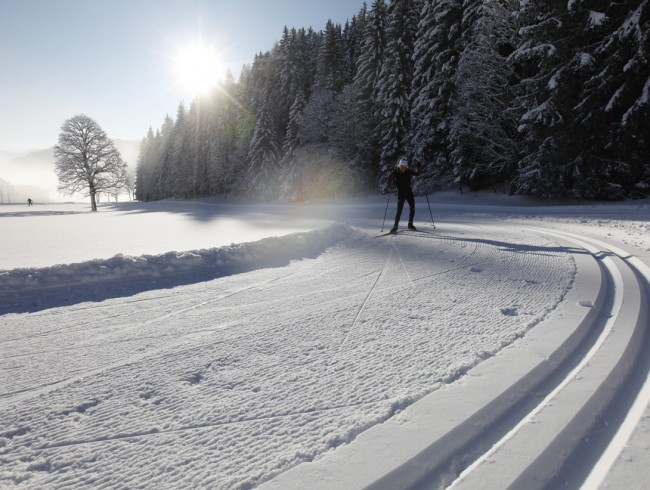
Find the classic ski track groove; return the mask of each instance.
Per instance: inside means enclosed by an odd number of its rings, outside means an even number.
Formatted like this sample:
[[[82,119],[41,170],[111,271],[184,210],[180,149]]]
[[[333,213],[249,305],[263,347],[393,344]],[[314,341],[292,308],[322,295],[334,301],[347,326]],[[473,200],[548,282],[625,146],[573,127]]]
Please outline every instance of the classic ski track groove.
[[[380,468],[378,474],[368,475],[352,487],[382,490],[401,488],[423,489],[448,487],[458,489],[495,488],[543,488],[562,471],[566,459],[576,457],[582,440],[599,421],[619,392],[625,391],[626,380],[632,376],[638,356],[642,355],[648,328],[648,313],[644,304],[650,294],[650,267],[612,244],[569,232],[546,228],[519,227],[524,231],[549,236],[576,245],[586,251],[600,270],[601,282],[594,305],[573,333],[547,353],[545,358],[522,377],[502,386],[489,404],[468,409],[469,417],[460,420],[449,412],[449,423],[433,397],[454,395],[435,391],[410,408],[419,408],[419,416],[435,417],[444,426],[434,441],[419,441],[414,448],[394,455],[394,468]],[[378,450],[372,431],[389,431],[403,438],[395,442],[394,450],[410,443],[402,425],[381,424],[370,429],[348,446],[339,449],[340,456],[331,460],[298,467],[293,475],[291,470],[268,482],[265,488],[299,488],[298,481],[313,481],[309,478],[327,474],[329,480],[312,488],[328,488],[333,484],[344,484],[359,465],[372,460],[372,454]],[[647,380],[635,397],[636,412],[628,414],[611,441],[589,475],[593,484],[600,484],[629,437],[650,396],[650,375],[639,373]],[[550,379],[555,381],[546,390],[542,401],[526,411],[521,412],[521,403]],[[589,382],[595,387],[580,395],[580,385]],[[503,421],[512,415],[516,416],[503,430]],[[577,407],[570,404],[575,398],[581,399]],[[613,383],[615,392],[607,392]],[[480,371],[487,362],[477,365]],[[549,433],[546,439],[538,433]]]
[[[377,276],[359,309],[350,327],[346,333],[337,351],[328,364],[331,365],[343,350],[350,336],[350,333],[354,330],[358,320],[362,313],[366,304],[369,300],[377,286],[377,285],[384,274],[391,259],[393,254],[393,250],[391,247],[383,267]]]
[[[610,339],[613,330],[618,323],[623,305],[625,284],[629,287],[630,281],[624,282],[622,267],[618,265],[608,256],[602,259],[609,280],[613,285],[613,306],[608,314],[609,318],[603,330],[587,353],[580,359],[576,367],[536,406],[525,416],[502,438],[463,472],[449,488],[474,488],[478,481],[485,482],[486,475],[480,466],[490,460],[490,472],[494,472],[494,455],[517,437],[522,437],[530,427],[544,423],[543,411],[550,410],[555,401],[556,409],[566,412],[567,424],[561,431],[573,433],[565,435],[561,432],[553,440],[562,439],[565,448],[577,446],[580,440],[597,421],[596,415],[587,427],[578,432],[575,427],[576,423],[571,421],[572,416],[577,416],[589,400],[576,409],[568,408],[556,408],[562,404],[561,394],[589,372],[589,366]],[[511,457],[507,464],[519,475],[510,483],[518,487],[523,484],[526,488],[536,488],[545,484],[555,476],[554,471],[558,471],[567,456],[567,452],[560,452],[553,464],[549,464],[548,457],[544,466],[530,462],[531,454],[527,451],[526,462],[517,462],[525,468],[518,467]],[[538,230],[543,233],[567,240],[583,248],[595,257],[606,252],[611,246],[601,242],[597,245],[601,248],[594,248],[592,240],[568,233],[548,230]],[[607,398],[598,402],[601,406],[596,409],[598,413],[603,412],[611,399]],[[551,441],[547,447],[535,448],[536,454],[548,453]],[[635,339],[635,329],[627,335],[630,343]],[[625,355],[626,350],[622,350],[620,354]],[[640,311],[637,315],[637,324],[639,319]]]
[[[0,394],[0,406],[4,406],[52,391],[56,390],[93,375],[128,365],[155,354],[169,349],[170,343],[139,355],[135,355],[116,363],[105,365],[89,371],[85,371],[68,378],[50,382],[36,387]],[[363,402],[354,404],[320,408],[315,410],[299,411],[285,414],[223,422],[184,427],[165,431],[152,430],[128,434],[102,437],[96,440],[89,440],[47,444],[39,449],[54,448],[141,437],[160,435],[171,432],[187,431],[266,419],[271,419],[314,412],[329,411],[353,406],[370,405],[378,402]],[[426,280],[439,275],[468,267],[465,263],[476,253],[479,245],[473,244],[472,250],[461,259],[458,266],[416,279],[411,278],[395,244],[392,244],[382,269],[364,274],[354,279],[360,279],[369,275],[378,274],[357,313],[351,327],[333,359],[342,351],[350,334],[355,327],[373,293],[377,289],[395,252],[398,256],[410,283]],[[195,303],[190,306],[145,320],[142,324],[149,324],[188,312],[236,295],[256,289],[267,289],[273,284],[297,274],[304,273],[306,269],[303,269],[262,281],[231,291],[216,298]],[[226,328],[230,325],[220,325],[209,329],[197,330],[180,338],[174,345],[181,345],[186,338],[190,338],[202,333],[209,333],[219,329]],[[408,288],[411,284],[398,284],[388,287],[392,289]],[[76,349],[77,347],[66,349],[56,349],[42,353],[64,352]],[[52,330],[45,333],[24,338],[36,338],[50,334],[59,330]],[[123,323],[104,328],[113,330],[123,326]],[[100,345],[118,344],[122,341],[104,342]],[[252,332],[236,337],[241,338],[256,335]],[[102,308],[104,304],[80,309]],[[344,286],[338,286],[326,290],[337,290]],[[313,292],[307,292],[300,296],[316,294]],[[48,316],[39,312],[37,316]],[[94,344],[85,344],[84,347],[89,347]],[[10,358],[22,357],[20,354]],[[66,331],[75,331],[69,327]],[[117,317],[124,315],[113,315]],[[146,339],[151,337],[141,337]]]
[[[394,241],[393,240],[392,245],[399,259],[403,269],[409,281],[409,283],[413,284],[413,280],[410,275],[399,252],[399,250]]]
[[[151,356],[166,351],[171,347],[181,345],[191,338],[201,334],[206,334],[236,325],[232,323],[228,323],[201,330],[196,330],[189,334],[178,336],[176,341],[129,357],[115,363],[108,363],[88,371],[79,372],[67,378],[51,381],[40,385],[13,391],[0,393],[0,407],[47,393],[51,392],[85,378],[99,373],[129,365]],[[216,298],[195,303],[180,310],[175,310],[140,322],[144,326],[153,324],[179,315],[252,290],[264,290],[276,283],[295,275],[303,273],[308,269],[314,268],[314,263],[304,268],[229,291]],[[458,265],[417,279],[410,279],[411,284],[398,283],[387,287],[397,291],[410,288],[413,284],[458,270],[479,265],[487,261],[482,260],[466,264],[475,255],[479,247],[478,243],[473,243],[473,249],[459,260]],[[366,304],[380,283],[379,279],[384,273],[392,257],[392,249],[376,280],[354,319],[352,325],[331,362],[335,360],[341,352],[360,317]],[[120,323],[97,328],[99,330],[110,330],[115,331],[132,325],[128,323]],[[58,352],[67,352],[79,349],[77,345],[68,348],[39,351],[43,354]],[[340,290],[344,285],[317,291],[306,292],[300,296],[308,296],[324,291]],[[239,339],[247,338],[257,334],[253,332],[235,336]],[[104,304],[80,308],[84,309],[105,308]],[[122,341],[102,342],[102,345],[118,344]],[[372,271],[355,279],[360,279],[378,272]],[[81,327],[77,329],[66,328],[67,333],[84,329]],[[18,358],[23,355],[15,355],[4,358],[9,359]],[[144,336],[142,340],[161,337]],[[60,330],[50,330],[45,336]],[[16,341],[20,339],[8,339],[4,342]],[[37,339],[41,334],[28,337]],[[83,347],[92,347],[92,344],[84,344]],[[442,240],[447,241],[453,238],[443,238]],[[39,312],[38,316],[48,315]],[[344,257],[350,257],[354,254],[349,254]],[[338,301],[334,298],[328,301]],[[35,351],[28,354],[34,355]]]
[[[457,489],[493,488],[545,488],[563,469],[564,462],[571,457],[576,457],[575,450],[606,410],[615,394],[608,394],[608,381],[613,375],[617,393],[623,389],[633,363],[626,360],[629,348],[621,348],[615,358],[607,360],[602,351],[610,345],[624,340],[609,338],[625,327],[618,324],[625,299],[632,296],[634,301],[644,293],[635,280],[640,270],[623,259],[620,265],[606,255],[610,253],[619,256],[609,244],[562,231],[544,229],[526,230],[549,235],[574,243],[587,251],[594,257],[605,256],[602,260],[607,281],[614,286],[611,310],[604,314],[610,317],[599,337],[583,357],[573,359],[577,364],[547,396],[527,414],[513,422],[514,427],[475,460],[455,479],[448,477],[455,473],[454,467],[464,459],[467,466],[467,446],[457,453],[449,455],[447,466],[422,474],[412,473],[411,487],[419,489],[420,482]],[[580,395],[581,380],[590,376],[589,369],[610,362],[612,366],[600,377],[596,373],[596,386],[577,407],[571,406],[571,401]],[[640,306],[633,306],[636,328],[624,334],[626,347],[642,345],[638,337],[644,334],[646,320]],[[380,478],[371,488],[391,488],[385,484],[394,480],[389,476]],[[481,429],[472,439],[480,441],[485,429]],[[501,407],[504,415],[510,411],[509,403]],[[412,469],[414,465],[409,461],[403,465]],[[633,356],[641,354],[638,347]],[[403,478],[403,467],[398,469]],[[548,438],[540,437],[546,431]],[[625,294],[620,291],[627,285]],[[626,290],[637,286],[632,292]],[[536,389],[531,385],[527,391]]]
[[[253,290],[263,291],[269,287],[260,288],[258,283],[249,287],[239,289],[223,295],[214,299],[197,303],[180,311],[173,313],[182,313],[196,309],[213,303],[217,301],[230,298],[238,294]],[[3,359],[10,359],[33,356],[34,355],[61,352],[67,352],[77,350],[78,346],[65,348],[45,350],[7,356]],[[152,336],[130,337],[126,340],[104,341],[97,344],[83,344],[83,348],[92,347],[97,347],[139,340],[158,339],[162,337],[158,335],[159,336]],[[149,325],[174,316],[168,313],[143,321],[140,325]],[[121,328],[132,327],[130,323],[122,323],[96,329],[99,330],[117,330]],[[311,291],[304,293],[296,297],[311,296],[320,292],[327,291],[334,291],[345,286],[338,286],[333,288],[327,288],[321,289],[317,292]],[[195,330],[192,333],[185,335],[190,337],[197,333],[205,332],[209,332],[227,327],[218,325],[217,327]],[[379,272],[377,271],[371,271],[354,278],[349,282],[353,282]],[[37,338],[41,336],[30,336],[23,338],[8,339],[6,342]],[[268,303],[283,301],[280,299],[273,300],[257,303],[258,305]],[[226,306],[220,309],[226,309],[243,308],[242,306]],[[178,337],[178,333],[172,333],[162,336],[163,337]],[[264,286],[275,281],[270,280],[264,283]],[[284,276],[276,280],[281,280],[289,276]],[[7,394],[0,394],[1,398]],[[48,334],[54,333],[54,331],[50,331]],[[68,329],[67,331],[77,331]],[[125,316],[126,314],[118,316]]]
[[[279,282],[296,274],[304,273],[306,269],[283,274],[275,278],[264,280],[246,287],[227,292],[218,298],[203,303],[218,301],[249,290],[259,288],[277,282]],[[70,332],[83,331],[88,327],[82,322],[69,325],[64,329],[58,328],[40,332],[37,334],[22,337],[6,338],[0,344],[8,342],[42,337],[63,331]],[[97,303],[90,301],[86,301],[83,306],[79,305],[70,307],[67,311],[83,312],[87,310],[98,311],[113,307],[111,302],[104,301]],[[174,291],[145,298],[131,299],[125,299],[121,300],[124,304],[145,303],[153,301],[158,301],[162,298],[173,298],[175,295]],[[49,319],[64,314],[57,310],[48,309],[44,311],[37,311],[29,314],[34,318],[43,317]],[[123,316],[127,316],[131,313],[127,312],[109,316],[103,318],[117,318]],[[169,308],[173,309],[175,306],[186,304],[184,301],[169,303]],[[56,289],[58,286],[50,286],[46,289]],[[182,311],[188,311],[192,309],[191,305]],[[221,279],[227,276],[218,276],[217,279]],[[109,328],[114,328],[117,326],[112,324]],[[156,318],[150,320],[155,322]],[[126,325],[131,325],[131,323],[126,323]]]
[[[0,393],[0,407],[5,406],[19,400],[24,400],[47,393],[68,385],[89,376],[128,365],[150,356],[167,350],[171,347],[183,344],[186,340],[202,332],[207,333],[234,325],[235,324],[223,324],[202,331],[196,330],[190,334],[180,337],[177,341],[122,360],[116,363],[110,363],[88,371],[81,372],[70,377],[15,391]],[[150,325],[179,315],[251,290],[263,290],[267,289],[276,283],[295,275],[303,273],[308,269],[314,268],[314,263],[304,268],[269,279],[259,281],[247,286],[235,289],[210,300],[198,302],[180,310],[176,310],[142,321],[141,325]],[[106,330],[114,330],[132,325],[127,323],[101,327]],[[44,353],[73,351],[79,347],[74,346],[70,348],[41,352]],[[237,338],[245,338],[257,335],[254,331],[237,336]],[[377,272],[372,271],[355,279],[360,279]],[[324,289],[327,291],[340,289],[345,286],[336,286],[338,287]],[[303,294],[303,296],[316,294],[317,292],[311,291]],[[4,359],[16,358],[21,356],[11,356]],[[73,329],[66,329],[67,332],[76,331]],[[84,347],[93,346],[85,343]],[[353,254],[349,254],[344,257],[349,257]],[[113,343],[120,344],[119,340]],[[101,345],[107,345],[106,341]],[[33,339],[39,336],[32,336]],[[146,339],[151,337],[142,337]]]
[[[257,282],[248,286],[223,293],[219,297],[193,304],[178,311],[173,310],[176,306],[187,303],[183,301],[174,302],[169,304],[168,309],[173,309],[172,313],[168,313],[143,321],[141,325],[147,325],[163,319],[168,318],[176,314],[187,312],[202,306],[222,300],[253,289],[262,290],[267,289],[269,285],[283,280],[294,275],[305,271],[307,269],[302,269],[278,277]],[[3,344],[14,341],[22,341],[28,339],[36,339],[63,331],[70,332],[84,331],[88,328],[85,322],[80,322],[75,324],[70,325],[64,329],[53,329],[41,332],[37,334],[20,337],[6,338],[0,344]],[[87,310],[97,311],[103,309],[113,307],[110,303],[103,302],[89,306],[75,307],[73,311],[77,312]],[[173,297],[174,293],[170,293],[142,299],[124,301],[125,304],[130,304],[144,302],[156,301],[166,297]],[[31,316],[35,318],[42,317],[49,319],[61,315],[58,311],[40,312],[32,313]],[[133,326],[129,321],[122,324],[114,324],[104,327],[97,327],[111,330],[126,326]],[[102,318],[117,318],[130,315],[130,311]]]
[[[0,394],[0,407],[10,404],[18,400],[28,399],[54,390],[84,378],[104,371],[121,367],[131,364],[159,352],[163,352],[174,345],[180,345],[193,336],[202,331],[195,331],[185,336],[181,336],[180,340],[149,351],[114,363],[110,363],[92,370],[79,373],[71,377],[16,391],[3,393]],[[301,269],[278,277],[258,282],[245,287],[236,289],[211,300],[200,302],[178,311],[173,311],[144,321],[141,325],[148,325],[209,304],[267,285],[305,271]],[[203,330],[208,333],[217,329],[227,328],[227,324]],[[106,329],[116,329],[128,324],[112,325]],[[76,346],[70,349],[62,349],[62,351],[75,350]]]
[[[263,289],[264,287],[292,276],[305,270],[301,270],[282,275],[278,277],[255,283],[251,285],[221,294],[219,297],[193,304],[175,311],[175,307],[186,302],[180,301],[168,304],[172,312],[144,321],[142,324],[145,325],[189,311],[208,304],[216,302],[253,289]],[[58,333],[62,329],[54,329],[31,336],[5,339],[2,343],[19,340],[42,337],[54,333]],[[71,325],[63,330],[70,332],[83,331],[88,327],[81,321],[80,323]],[[97,310],[110,307],[103,303],[99,303],[91,306],[75,308],[75,311],[92,310]],[[128,303],[153,301],[158,300],[163,297],[171,297],[175,295],[167,294],[130,302]],[[113,329],[123,326],[131,326],[132,324],[127,322],[123,324],[111,325],[104,328]],[[40,312],[34,315],[50,317],[58,313],[48,312],[46,313]],[[128,316],[129,313],[124,313],[104,318],[117,318],[123,316]],[[51,285],[50,289],[56,288]]]
[[[634,274],[642,273],[630,263],[617,264],[609,257],[604,257],[602,261],[609,282],[614,284],[613,291],[612,308],[606,315],[610,317],[595,343],[582,359],[572,359],[579,364],[536,406],[486,452],[473,462],[449,487],[456,489],[473,489],[481,485],[530,489],[544,487],[555,477],[567,457],[575,456],[573,451],[607,408],[611,400],[609,396],[596,394],[588,397],[579,407],[569,407],[561,395],[575,385],[579,385],[581,379],[588,375],[591,362],[603,363],[601,351],[607,345],[621,315],[624,299],[636,292],[622,292],[624,285],[634,287]],[[614,247],[608,244],[562,231],[542,229],[532,230],[569,241],[588,251],[594,257],[611,253]],[[551,432],[552,439],[545,440],[547,445],[537,447],[529,441],[540,441],[534,436],[525,434],[529,431],[540,434],[560,416],[567,420],[559,433]],[[643,325],[642,313],[638,311],[635,315],[637,328],[626,333],[627,346],[632,345],[642,333]],[[621,349],[618,358],[611,361],[613,367],[601,379],[599,391],[606,391],[605,381],[624,360],[628,349]],[[629,369],[623,368],[616,381],[617,391],[624,389],[625,380],[630,374]],[[430,475],[427,481],[445,481],[444,474]],[[528,441],[527,447],[511,442],[517,437]],[[510,444],[513,448],[503,452],[504,456],[498,459],[494,456]],[[580,414],[586,411],[590,419],[586,425]],[[502,472],[509,472],[512,478],[505,481]],[[544,411],[554,412],[545,418]],[[449,475],[453,470],[449,467],[446,471]],[[567,395],[569,401],[575,396],[575,392],[572,396]],[[595,406],[585,410],[589,403]],[[622,277],[627,272],[627,281]],[[620,257],[620,252],[612,252]],[[636,354],[641,354],[638,348]],[[531,446],[534,452],[530,453]]]
[[[393,251],[396,253],[409,282],[408,284],[397,284],[389,287],[386,289],[407,289],[413,286],[416,282],[425,281],[437,276],[446,274],[450,272],[481,264],[487,261],[482,261],[467,265],[465,263],[475,255],[478,249],[478,243],[473,243],[474,247],[470,253],[464,256],[457,267],[446,269],[434,274],[427,275],[417,279],[412,279],[403,261],[398,248],[394,240],[392,240],[389,254],[384,265],[364,300],[335,355],[331,359],[330,364],[344,351],[344,347],[363,312],[366,305],[370,299],[373,293],[378,287],[381,278],[384,274],[392,258]]]

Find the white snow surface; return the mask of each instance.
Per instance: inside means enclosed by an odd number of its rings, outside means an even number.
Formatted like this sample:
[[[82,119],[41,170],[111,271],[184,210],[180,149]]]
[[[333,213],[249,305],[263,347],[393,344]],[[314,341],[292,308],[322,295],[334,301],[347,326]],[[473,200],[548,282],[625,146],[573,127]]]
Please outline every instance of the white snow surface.
[[[421,230],[380,237],[387,196],[298,204],[264,204],[218,200],[107,204],[91,214],[88,204],[1,205],[0,219],[0,488],[280,488],[415,488],[405,467],[419,458],[409,453],[411,438],[433,443],[446,423],[496,390],[507,379],[522,379],[534,352],[547,360],[550,340],[576,330],[575,316],[585,316],[603,298],[594,293],[601,255],[622,256],[621,261],[636,260],[639,284],[650,278],[650,203],[646,200],[612,204],[557,204],[489,194],[438,193],[429,196],[435,229],[424,196],[417,198],[416,226]],[[644,488],[650,477],[650,415],[646,364],[635,369],[641,389],[627,422],[628,430],[608,446],[609,460],[587,481],[603,488]],[[518,437],[510,434],[488,452],[484,462],[477,458],[460,465],[454,475],[429,486],[471,488],[472,475],[489,474],[482,488],[505,488],[509,472],[497,462]],[[648,292],[642,289],[635,300],[610,291],[611,302],[623,312],[635,301],[648,310]],[[390,199],[384,232],[391,226],[395,201]],[[616,291],[630,283],[613,272]],[[543,406],[534,417],[555,420]],[[544,436],[525,439],[532,449]],[[396,470],[384,480],[380,471]]]

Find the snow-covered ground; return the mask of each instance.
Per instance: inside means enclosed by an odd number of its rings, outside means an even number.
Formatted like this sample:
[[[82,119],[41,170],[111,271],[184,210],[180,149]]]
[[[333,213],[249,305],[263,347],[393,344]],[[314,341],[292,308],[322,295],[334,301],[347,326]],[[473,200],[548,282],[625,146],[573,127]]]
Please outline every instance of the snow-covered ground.
[[[650,478],[650,419],[648,289],[650,274],[650,202],[642,201],[612,204],[558,205],[496,195],[431,194],[435,230],[424,197],[417,198],[416,224],[422,231],[379,237],[387,196],[296,205],[214,201],[105,204],[94,214],[83,204],[0,205],[0,488],[440,488],[568,487],[645,488]],[[386,224],[395,211],[391,201]]]

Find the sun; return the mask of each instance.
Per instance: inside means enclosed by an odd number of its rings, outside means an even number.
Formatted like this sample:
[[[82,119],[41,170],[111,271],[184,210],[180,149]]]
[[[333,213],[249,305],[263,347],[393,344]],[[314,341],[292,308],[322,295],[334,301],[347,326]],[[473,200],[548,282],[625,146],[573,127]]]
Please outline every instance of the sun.
[[[207,92],[216,85],[223,71],[223,69],[218,52],[214,47],[207,45],[200,41],[189,43],[179,48],[173,58],[174,68],[177,78],[177,83],[190,93],[195,96],[203,94]]]

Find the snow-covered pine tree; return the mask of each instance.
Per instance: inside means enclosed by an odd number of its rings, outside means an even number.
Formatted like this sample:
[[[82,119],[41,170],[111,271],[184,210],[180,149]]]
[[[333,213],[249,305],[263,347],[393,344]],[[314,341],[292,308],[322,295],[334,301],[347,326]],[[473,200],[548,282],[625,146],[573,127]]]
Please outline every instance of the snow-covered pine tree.
[[[163,154],[165,147],[173,126],[173,119],[167,114],[160,129],[155,132],[152,155],[151,180],[149,184],[152,194],[152,199],[162,199],[160,184],[160,177],[162,164]]]
[[[410,99],[411,109],[409,156],[412,163],[428,171],[433,170],[429,167],[433,157],[432,151],[434,144],[434,138],[431,102],[435,96],[433,84],[436,52],[434,48],[437,44],[434,34],[438,23],[438,17],[434,15],[434,1],[426,0],[421,13],[416,34],[413,58],[413,76]]]
[[[181,101],[176,112],[176,118],[172,124],[168,134],[165,134],[162,143],[163,146],[160,157],[160,171],[158,174],[157,184],[158,192],[160,199],[176,196],[176,179],[178,176],[178,162],[177,157],[182,149],[183,144],[182,142],[186,116],[185,111],[185,107]]]
[[[368,140],[366,136],[366,121],[367,115],[361,111],[358,102],[359,95],[355,84],[348,84],[341,93],[336,96],[334,103],[335,109],[330,120],[329,143],[330,153],[337,161],[348,162],[347,169],[347,183],[338,187],[345,188],[344,194],[349,195],[367,190],[376,189],[376,166],[372,166],[368,156],[375,150],[369,146],[372,140]]]
[[[228,72],[223,80],[208,97],[204,99],[203,114],[199,128],[201,141],[196,142],[200,149],[198,169],[199,174],[198,181],[201,194],[206,196],[226,193],[227,182],[232,181],[231,174],[233,169],[230,168],[231,156],[235,149],[235,143],[237,139],[237,114],[241,107],[237,99],[237,87],[231,74]]]
[[[333,111],[331,115],[328,136],[331,153],[347,160],[357,162],[365,160],[358,153],[359,148],[364,144],[368,144],[368,134],[361,135],[357,130],[347,134],[342,134],[349,128],[360,128],[362,123],[368,123],[366,113],[357,118],[359,106],[365,104],[355,94],[361,94],[355,81],[362,57],[366,57],[375,51],[366,44],[365,37],[368,24],[368,9],[365,2],[359,12],[346,24],[342,34],[344,70],[343,84],[341,90],[335,93],[331,107]],[[363,167],[370,167],[366,163]]]
[[[650,84],[650,2],[643,0],[624,2],[601,1],[597,2],[574,1],[570,3],[570,12],[581,20],[585,33],[580,52],[576,54],[575,72],[584,80],[581,96],[575,108],[577,125],[574,135],[579,138],[582,151],[575,164],[575,192],[582,197],[616,199],[628,196],[646,196],[650,191],[650,164],[647,156],[650,152],[649,104]]]
[[[154,199],[153,178],[154,169],[157,162],[157,155],[155,155],[155,138],[152,127],[150,127],[146,136],[142,139],[139,150],[138,159],[136,164],[135,183],[135,199],[142,201],[148,201]]]
[[[224,195],[228,195],[240,179],[243,174],[243,164],[245,160],[240,149],[241,135],[239,134],[240,126],[240,113],[244,110],[239,100],[239,86],[233,80],[226,80],[223,86],[224,109],[222,121],[223,135],[223,142],[222,146],[224,155],[224,170],[223,187]]]
[[[353,83],[355,128],[358,136],[358,145],[356,155],[356,159],[371,177],[376,178],[378,171],[379,152],[378,147],[378,135],[376,129],[376,121],[374,115],[376,111],[376,101],[375,96],[377,92],[379,77],[384,60],[384,55],[386,47],[386,36],[387,8],[384,0],[375,0],[366,16],[365,26],[361,43],[361,50],[357,64],[357,69]]]
[[[404,155],[407,149],[410,118],[410,99],[413,68],[412,59],[421,3],[419,0],[392,0],[388,6],[387,29],[387,44],[384,59],[376,89],[376,101],[375,114],[380,147],[379,176],[379,188],[386,188],[388,175],[400,157]]]
[[[249,195],[261,199],[271,199],[276,198],[279,187],[279,164],[286,121],[289,109],[279,105],[279,81],[277,57],[279,48],[277,44],[272,51],[256,56],[251,71],[250,79],[251,89],[251,111],[255,118],[254,130],[249,146],[247,158],[248,166],[246,176],[245,192]]]
[[[138,159],[138,165],[141,170],[139,176],[141,179],[140,187],[142,194],[138,194],[136,198],[143,201],[157,200],[162,198],[158,184],[162,160],[163,144],[163,137],[159,129],[154,133],[150,128],[145,139],[144,145],[141,148],[141,152]],[[166,137],[168,137],[173,126],[173,120],[167,115],[163,127]]]
[[[188,112],[187,135],[186,171],[184,177],[184,188],[181,196],[187,198],[194,198],[205,195],[206,185],[207,169],[205,163],[206,146],[205,129],[206,123],[205,119],[210,111],[210,99],[206,96],[199,96],[192,103]]]
[[[368,13],[361,43],[361,52],[359,56],[357,70],[355,75],[354,82],[364,99],[371,101],[378,84],[379,77],[384,60],[384,55],[387,41],[386,38],[387,8],[384,0],[374,0],[370,10]]]
[[[363,109],[362,95],[358,84],[353,82],[358,69],[360,58],[363,52],[364,36],[368,24],[367,19],[367,7],[365,3],[359,12],[346,27],[343,34],[345,49],[345,57],[346,74],[344,87],[335,97],[330,123],[329,140],[330,152],[332,156],[342,161],[355,163],[349,169],[350,182],[356,181],[361,175],[376,174],[376,167],[369,156],[373,153],[368,146],[373,142],[368,131],[368,115]]]
[[[220,183],[222,176],[221,166],[222,160],[222,150],[221,145],[223,138],[223,101],[224,97],[221,93],[221,88],[211,92],[210,97],[203,98],[202,115],[198,128],[194,128],[201,140],[196,142],[199,149],[199,161],[198,166],[199,182],[198,186],[201,190],[201,195],[210,196],[223,192]]]
[[[414,49],[413,64],[414,68],[412,87],[410,97],[412,109],[411,115],[410,152],[412,162],[425,168],[431,181],[447,178],[453,174],[449,162],[447,145],[451,114],[450,103],[455,91],[456,70],[462,47],[461,31],[462,13],[462,0],[426,0],[420,17]],[[432,185],[424,177],[423,186]]]
[[[575,16],[570,13],[565,0],[554,0],[545,3],[527,2],[521,4],[520,14],[523,21],[520,31],[520,42],[512,57],[521,79],[518,89],[519,95],[516,105],[521,114],[519,131],[523,139],[522,156],[519,162],[515,185],[516,192],[548,196],[571,193],[573,188],[575,163],[581,147],[573,142],[573,108],[580,92],[580,79],[574,76],[572,65],[579,48],[582,27]]]
[[[249,167],[247,177],[247,190],[250,195],[263,200],[273,199],[277,196],[279,189],[279,178],[280,170],[279,163],[281,156],[281,140],[278,134],[278,129],[271,107],[270,98],[264,97],[270,103],[262,106],[258,112],[253,136],[248,156]]]
[[[315,83],[315,90],[328,90],[336,93],[340,92],[345,83],[345,68],[344,49],[341,26],[328,20],[324,29],[317,60],[317,67]]]
[[[285,103],[289,105],[289,112],[287,125],[282,148],[281,173],[281,195],[284,199],[291,200],[300,199],[302,194],[301,184],[302,164],[296,157],[296,151],[301,144],[299,133],[303,118],[303,114],[311,84],[309,65],[309,47],[306,30],[302,29],[298,30],[292,29],[286,40],[280,61],[280,68],[281,92],[286,95]]]
[[[510,190],[509,183],[514,176],[518,156],[517,135],[517,116],[511,109],[513,95],[510,84],[513,79],[513,70],[507,59],[514,49],[517,26],[514,14],[518,6],[518,0],[497,0],[486,2],[479,0],[465,0],[463,9],[462,30],[463,51],[460,56],[455,77],[455,85],[449,130],[449,148],[454,180],[475,187],[503,184]]]
[[[247,157],[255,128],[255,118],[253,114],[251,71],[250,65],[243,65],[237,85],[234,91],[234,101],[233,115],[234,133],[235,137],[234,146],[228,160],[229,173],[224,182],[224,192],[226,196],[232,192],[244,194],[246,190]]]
[[[150,128],[140,147],[140,151],[136,166],[136,194],[135,199],[143,201],[149,201],[159,199],[157,186],[157,182],[161,160],[161,143],[160,129],[153,132],[152,128]]]
[[[237,105],[237,147],[243,149],[244,155],[247,153],[254,131],[255,122],[254,111],[254,104],[252,72],[251,66],[245,64],[241,70],[239,79],[237,85],[236,97]]]
[[[363,50],[362,46],[366,24],[367,7],[364,3],[358,14],[354,15],[350,21],[346,23],[343,31],[344,53],[344,76],[345,84],[352,83],[357,70],[359,58]]]
[[[191,120],[195,118],[196,104],[192,103],[189,111],[186,111],[182,103],[179,108],[170,140],[171,176],[170,188],[172,197],[181,198],[186,198],[195,197],[194,188],[194,154],[191,137]]]
[[[306,102],[304,97],[296,93],[290,112],[288,125],[282,150],[283,154],[281,165],[282,169],[281,174],[281,195],[283,199],[290,201],[300,200],[303,198],[302,173],[303,162],[296,158],[296,153],[301,144],[299,134],[303,121],[303,113]]]

